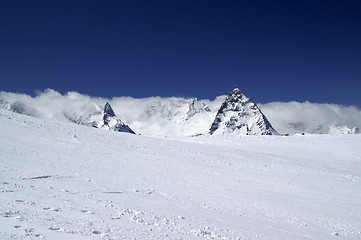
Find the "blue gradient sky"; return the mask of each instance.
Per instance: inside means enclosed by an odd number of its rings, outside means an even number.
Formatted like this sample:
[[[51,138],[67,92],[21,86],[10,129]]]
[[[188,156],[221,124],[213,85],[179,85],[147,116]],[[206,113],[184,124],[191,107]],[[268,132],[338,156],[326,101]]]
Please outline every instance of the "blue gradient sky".
[[[135,1],[0,1],[0,90],[25,93],[34,95],[36,89],[42,91],[47,88],[52,88],[63,93],[73,91],[104,97],[123,96],[143,97],[152,96],[172,96],[210,98],[227,93],[235,87],[239,88],[248,96],[254,98],[256,102],[287,101],[293,100],[361,106],[361,1]]]

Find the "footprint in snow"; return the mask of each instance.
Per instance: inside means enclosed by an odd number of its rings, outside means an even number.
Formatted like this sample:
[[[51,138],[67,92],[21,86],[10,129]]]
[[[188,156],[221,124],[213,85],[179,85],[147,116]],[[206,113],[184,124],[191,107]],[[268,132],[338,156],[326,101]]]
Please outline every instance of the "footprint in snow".
[[[123,194],[126,192],[120,191],[107,191],[102,193],[106,194]]]
[[[85,209],[81,209],[80,212],[85,213],[91,214],[95,214],[95,212]]]
[[[57,231],[61,229],[58,227],[49,227],[49,230]]]
[[[145,189],[143,190],[135,190],[136,193],[140,193],[149,194],[149,195],[154,193],[156,191],[153,189]]]

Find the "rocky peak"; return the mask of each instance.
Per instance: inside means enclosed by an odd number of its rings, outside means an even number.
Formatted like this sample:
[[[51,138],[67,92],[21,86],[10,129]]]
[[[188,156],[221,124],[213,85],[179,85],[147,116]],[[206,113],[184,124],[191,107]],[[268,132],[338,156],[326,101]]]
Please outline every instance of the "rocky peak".
[[[103,110],[104,114],[104,115],[108,115],[110,117],[114,117],[116,116],[112,108],[108,102],[105,104],[104,111]]]
[[[227,98],[229,101],[237,101],[244,96],[241,91],[237,88],[235,88],[229,95]]]
[[[119,118],[117,118],[112,108],[108,102],[107,102],[104,107],[102,119],[102,121],[98,126],[98,127],[103,128],[110,130],[121,132],[125,132],[135,134],[133,130],[127,125],[122,122]]]
[[[235,88],[227,97],[225,101],[222,104],[216,115],[215,119],[210,129],[210,134],[218,133],[219,134],[231,133],[235,132],[244,135],[269,135],[278,134],[273,128],[265,116],[251,98],[246,97],[238,88]]]

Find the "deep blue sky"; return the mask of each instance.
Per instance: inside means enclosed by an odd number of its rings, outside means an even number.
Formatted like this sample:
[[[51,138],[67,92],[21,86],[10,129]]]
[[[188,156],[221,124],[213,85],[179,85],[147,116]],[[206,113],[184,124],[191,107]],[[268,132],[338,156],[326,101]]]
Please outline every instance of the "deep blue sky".
[[[0,90],[25,93],[34,95],[36,89],[41,90],[52,88],[62,93],[76,91],[94,96],[110,97],[117,96],[145,97],[150,96],[174,96],[208,98],[227,93],[235,87],[239,87],[248,96],[254,98],[256,102],[285,101],[296,100],[361,106],[361,1],[355,1],[186,1],[90,1],[36,1],[3,0],[0,4]]]

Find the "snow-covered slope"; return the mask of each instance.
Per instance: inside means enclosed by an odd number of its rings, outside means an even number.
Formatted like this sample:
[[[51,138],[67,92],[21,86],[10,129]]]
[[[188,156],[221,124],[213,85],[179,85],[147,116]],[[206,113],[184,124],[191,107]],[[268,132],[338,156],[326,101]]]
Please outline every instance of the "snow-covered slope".
[[[290,137],[274,136],[212,136],[165,138],[148,137],[110,131],[101,131],[81,125],[31,117],[0,109],[0,239],[261,239],[284,240],[313,239],[323,240],[336,239],[356,240],[361,238],[361,135],[295,135]]]
[[[216,115],[215,119],[212,124],[210,130],[210,134],[227,134],[229,133],[245,135],[273,135],[278,134],[258,107],[253,101],[252,99],[248,98],[237,88],[228,95],[226,99],[221,106]]]

